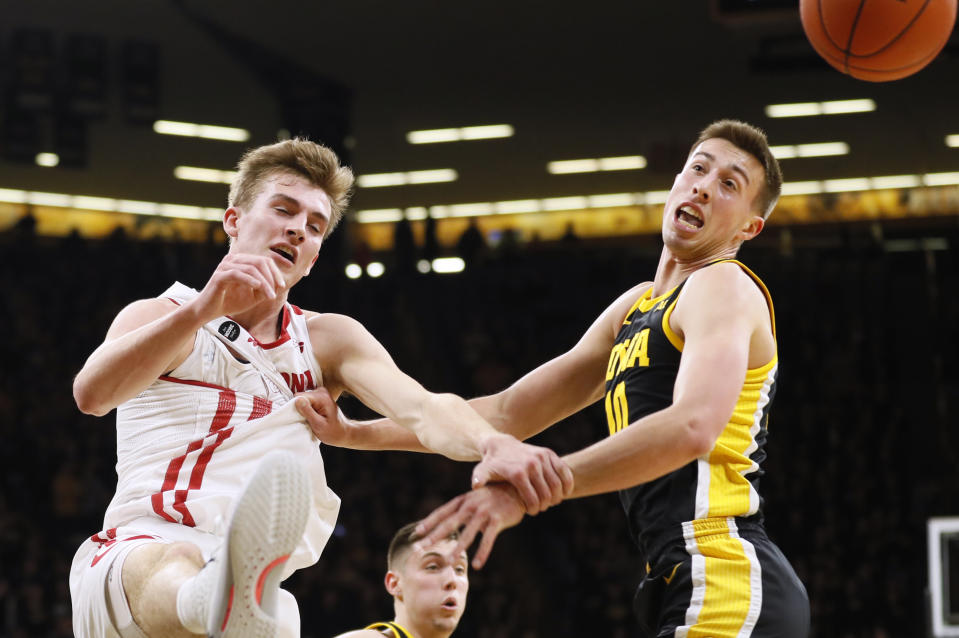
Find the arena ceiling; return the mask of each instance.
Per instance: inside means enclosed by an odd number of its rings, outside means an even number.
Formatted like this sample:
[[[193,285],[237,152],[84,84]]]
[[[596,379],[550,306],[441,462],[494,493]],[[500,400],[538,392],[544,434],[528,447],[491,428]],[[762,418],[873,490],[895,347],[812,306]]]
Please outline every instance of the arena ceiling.
[[[229,170],[246,146],[275,141],[290,101],[319,100],[314,122],[329,108],[331,121],[341,121],[351,164],[360,175],[438,169],[454,169],[459,177],[453,182],[358,189],[355,209],[379,209],[667,189],[691,140],[704,125],[717,118],[733,117],[759,124],[780,145],[842,141],[851,149],[845,156],[783,160],[786,181],[959,171],[959,149],[946,146],[945,135],[959,134],[959,48],[956,36],[935,63],[912,78],[879,85],[838,74],[819,59],[802,36],[796,1],[727,0],[650,2],[613,0],[573,1],[382,0],[245,2],[221,0],[89,0],[78,4],[49,0],[0,0],[0,36],[6,98],[0,115],[10,121],[13,42],[23,30],[50,34],[59,81],[69,64],[71,36],[90,36],[105,43],[107,94],[102,114],[84,119],[86,145],[80,166],[39,167],[29,162],[0,159],[0,189],[18,189],[209,206],[223,205],[225,186],[175,179],[173,169],[183,165]],[[122,72],[127,41],[154,45],[158,54],[156,115],[163,119],[240,127],[251,132],[249,142],[237,143],[160,135],[127,117]],[[768,104],[872,98],[877,110],[861,114],[775,119],[764,114]],[[412,146],[405,138],[408,131],[507,123],[516,131],[510,138]],[[545,170],[549,161],[644,155],[645,169],[556,175]],[[57,104],[38,114],[39,144],[49,146],[57,127]]]

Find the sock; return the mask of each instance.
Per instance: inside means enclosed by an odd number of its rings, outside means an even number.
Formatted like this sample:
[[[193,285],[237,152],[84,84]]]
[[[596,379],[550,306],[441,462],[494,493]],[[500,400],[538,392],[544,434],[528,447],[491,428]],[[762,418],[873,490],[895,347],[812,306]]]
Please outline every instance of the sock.
[[[210,601],[216,577],[217,570],[208,567],[209,563],[194,576],[184,581],[178,590],[176,603],[177,615],[181,623],[185,628],[194,633],[205,633]]]

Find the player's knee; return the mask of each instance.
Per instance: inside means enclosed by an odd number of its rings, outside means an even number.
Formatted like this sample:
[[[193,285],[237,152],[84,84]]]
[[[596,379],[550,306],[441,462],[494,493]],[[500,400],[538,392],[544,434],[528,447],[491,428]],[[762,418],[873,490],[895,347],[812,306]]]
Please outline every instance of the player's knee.
[[[188,542],[176,542],[165,545],[164,550],[159,562],[164,563],[181,560],[193,563],[198,567],[202,566],[204,562],[201,550],[195,544]]]

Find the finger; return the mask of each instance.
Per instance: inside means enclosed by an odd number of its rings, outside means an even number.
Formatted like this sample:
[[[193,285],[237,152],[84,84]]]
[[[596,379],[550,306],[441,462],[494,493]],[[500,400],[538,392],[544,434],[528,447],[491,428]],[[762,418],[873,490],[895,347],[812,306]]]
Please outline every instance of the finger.
[[[228,270],[222,271],[228,285],[248,286],[252,288],[254,293],[258,291],[275,298],[275,294],[269,282],[260,270],[251,264],[245,263],[233,263]]]
[[[459,522],[454,516],[465,498],[465,495],[461,495],[436,509],[419,523],[416,527],[416,534],[424,539],[421,542],[425,547],[459,528]]]
[[[282,273],[276,263],[271,260],[267,260],[266,262],[272,273],[276,288],[276,290],[281,290],[286,287],[286,282],[284,277]]]
[[[472,489],[477,489],[487,484],[492,479],[492,473],[486,466],[481,463],[474,467],[472,474]]]
[[[529,514],[534,515],[539,512],[539,498],[535,489],[530,481],[530,477],[526,473],[522,473],[515,476],[509,482],[515,488],[524,504],[525,509]]]
[[[488,514],[484,513],[483,514],[477,513],[469,521],[465,528],[459,531],[459,536],[453,552],[453,556],[459,556],[461,552],[466,551],[473,543],[478,533],[482,533],[484,539],[487,532],[486,529],[491,523]]]
[[[543,468],[541,464],[537,464],[532,470],[529,477],[531,484],[537,495],[537,513],[544,511],[547,509],[553,498],[553,493],[544,474]]]
[[[484,529],[480,543],[473,557],[472,564],[473,568],[479,570],[484,566],[492,550],[495,541],[499,533],[500,529],[491,523]]]
[[[269,267],[271,265],[276,266],[265,259],[256,259],[242,265],[249,274],[257,278],[260,283],[259,289],[271,299],[276,298],[276,294],[277,286],[272,272]]]
[[[271,290],[274,294],[282,288],[284,281],[281,273],[277,265],[270,258],[259,258],[253,263],[263,275],[269,285]]]
[[[326,415],[331,414],[336,405],[325,386],[296,395],[301,396],[308,401],[312,408],[317,412]]]

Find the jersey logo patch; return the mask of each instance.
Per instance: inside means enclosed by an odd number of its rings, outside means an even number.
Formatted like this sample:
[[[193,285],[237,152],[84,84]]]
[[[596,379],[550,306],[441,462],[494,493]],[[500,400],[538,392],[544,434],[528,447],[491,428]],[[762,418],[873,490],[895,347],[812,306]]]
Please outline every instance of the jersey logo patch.
[[[231,342],[236,341],[240,334],[240,328],[236,322],[227,320],[218,327],[218,332]]]

